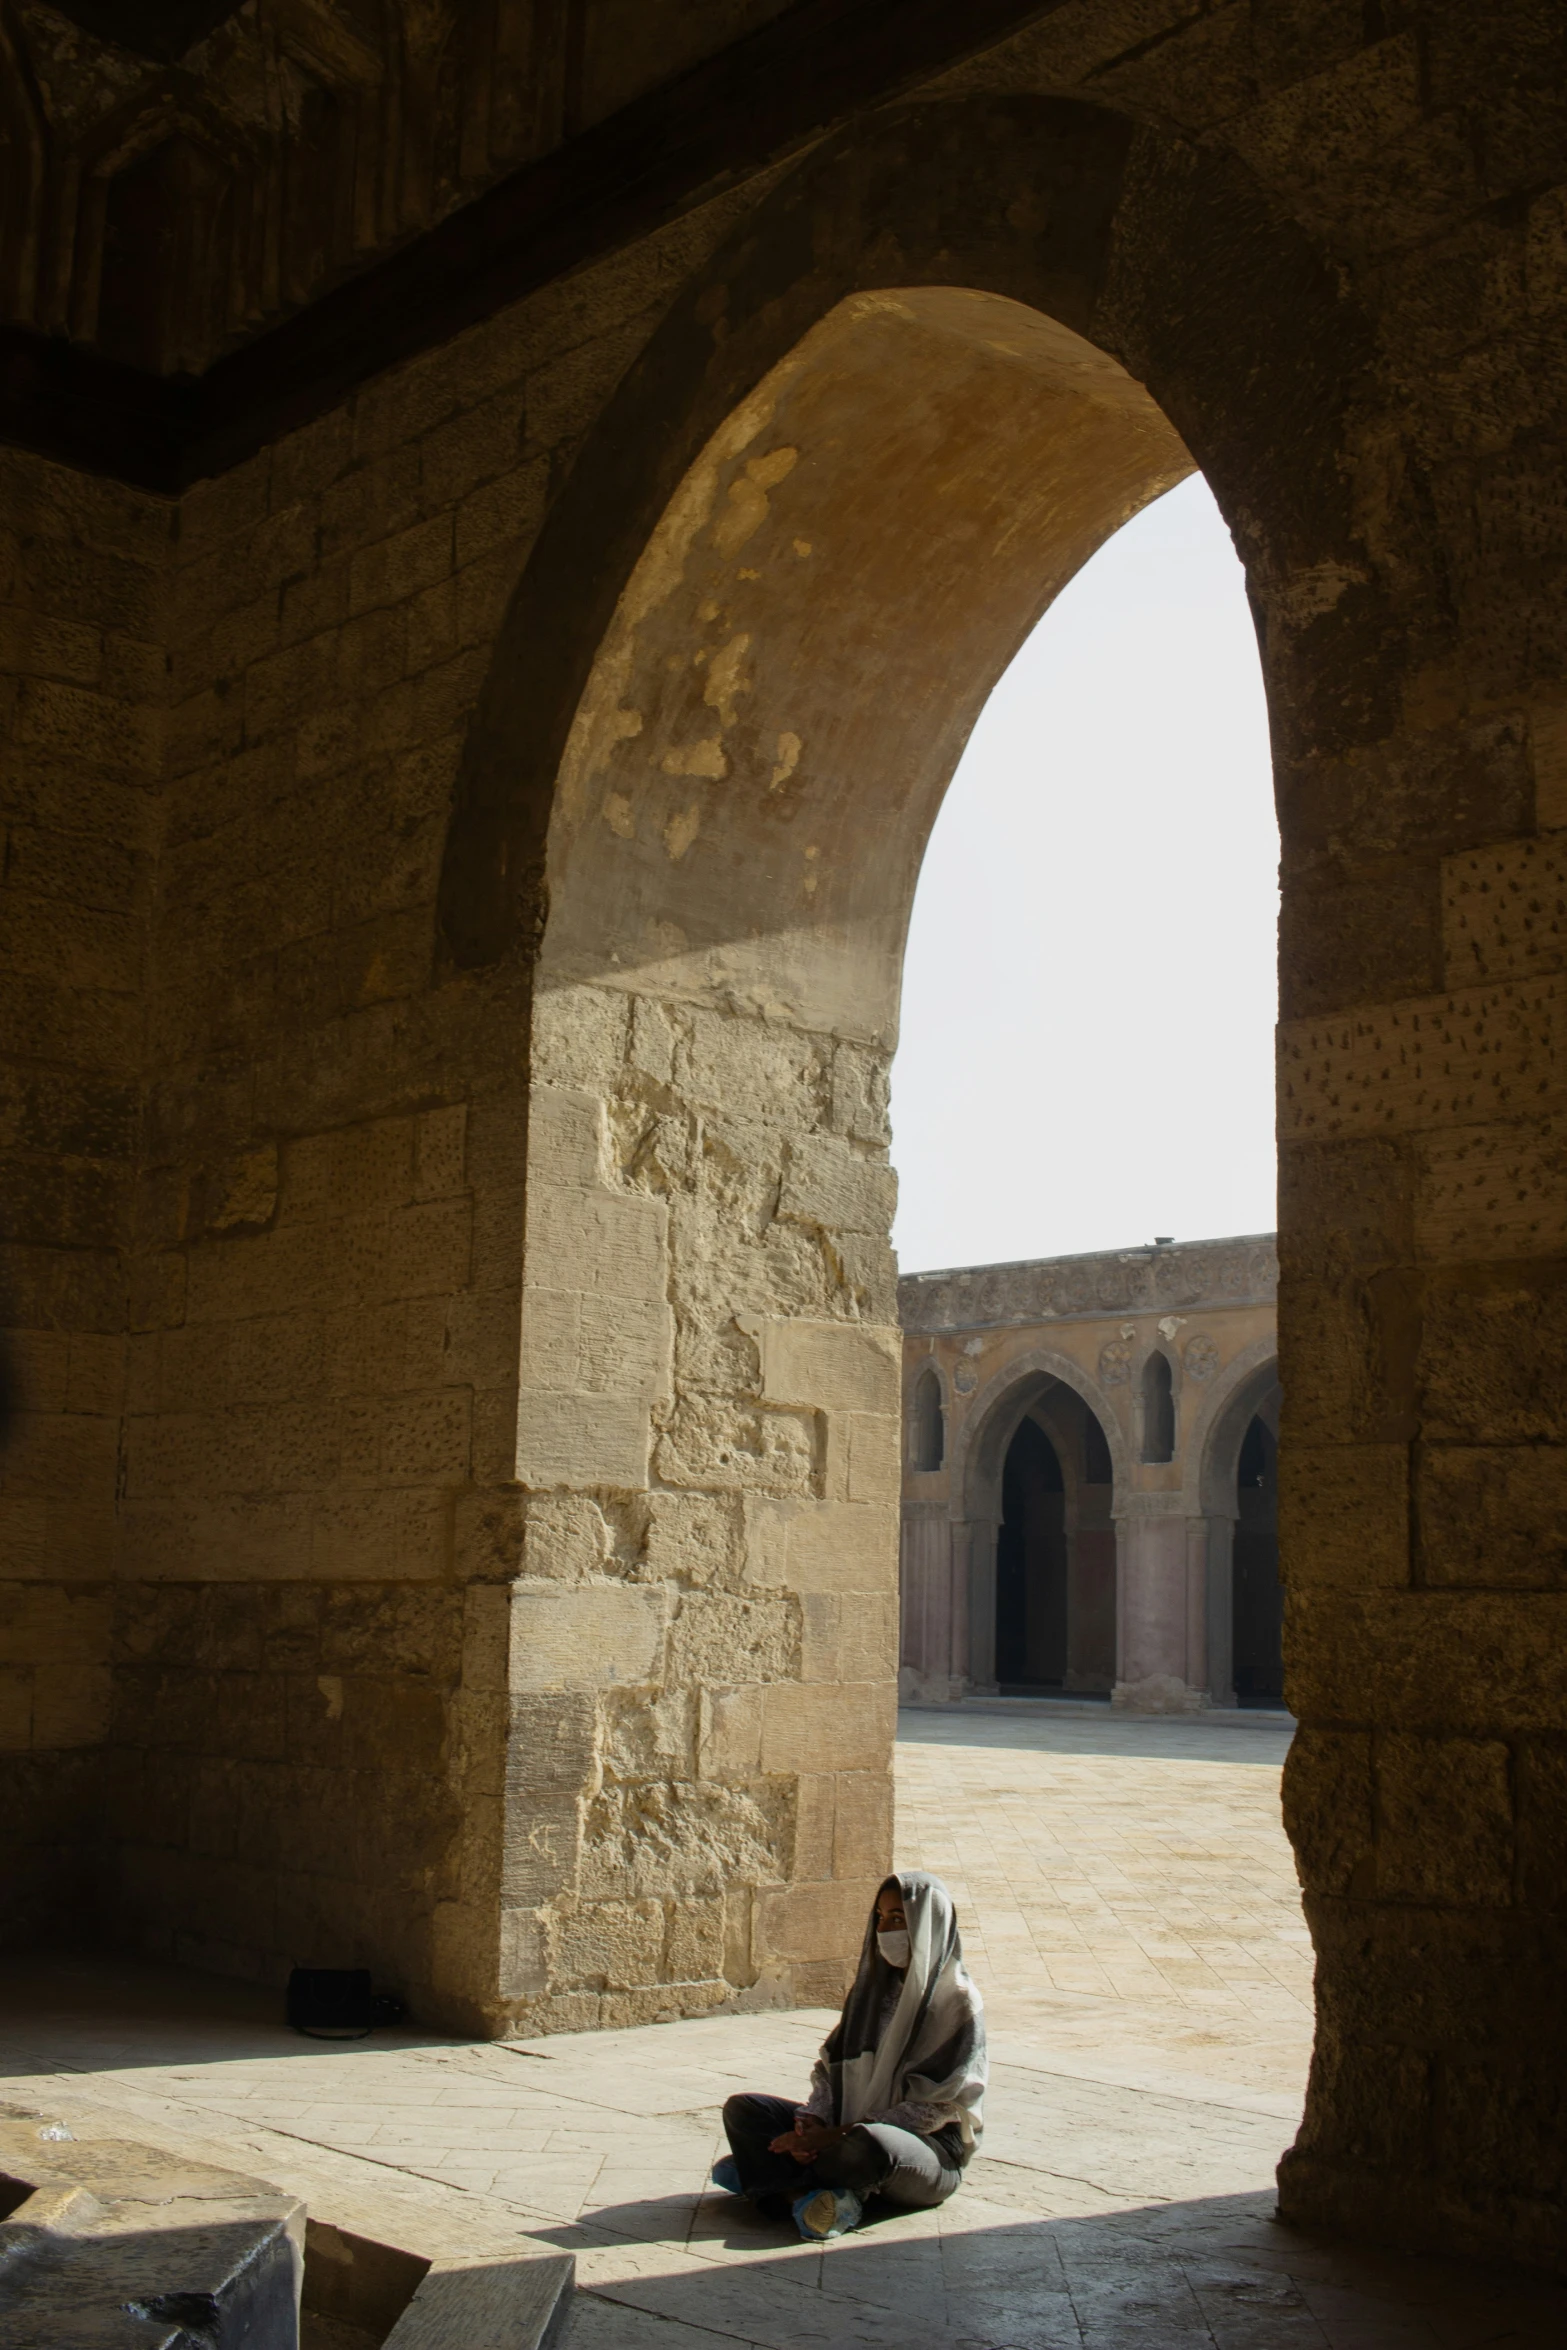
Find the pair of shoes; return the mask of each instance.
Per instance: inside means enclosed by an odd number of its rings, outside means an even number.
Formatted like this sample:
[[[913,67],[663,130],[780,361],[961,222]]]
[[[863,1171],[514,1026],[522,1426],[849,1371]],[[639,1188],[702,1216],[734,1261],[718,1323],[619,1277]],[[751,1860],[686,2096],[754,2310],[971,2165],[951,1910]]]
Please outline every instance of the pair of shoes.
[[[730,2194],[739,2195],[744,2192],[736,2163],[733,2155],[725,2155],[715,2164],[710,2175],[712,2184]]]
[[[800,2196],[793,2204],[793,2216],[801,2238],[808,2241],[825,2241],[852,2231],[859,2225],[863,2215],[862,2199],[851,2190],[820,2188]]]

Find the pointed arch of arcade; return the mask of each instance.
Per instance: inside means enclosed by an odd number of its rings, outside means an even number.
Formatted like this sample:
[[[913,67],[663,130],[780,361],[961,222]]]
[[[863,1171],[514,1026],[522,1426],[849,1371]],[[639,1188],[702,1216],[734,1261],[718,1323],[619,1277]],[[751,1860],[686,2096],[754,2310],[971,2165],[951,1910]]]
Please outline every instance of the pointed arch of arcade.
[[[1188,1497],[1195,1508],[1204,1511],[1224,1508],[1226,1495],[1232,1493],[1239,1453],[1249,1423],[1280,1385],[1279,1346],[1274,1337],[1262,1337],[1238,1352],[1204,1393],[1186,1448]]]
[[[1276,1340],[1263,1337],[1232,1359],[1204,1398],[1191,1439],[1188,1479],[1190,1508],[1206,1524],[1209,1688],[1217,1704],[1234,1698],[1234,1548],[1237,1512],[1237,1478],[1242,1447],[1254,1417],[1264,1416],[1276,1438],[1281,1390]]]
[[[870,1626],[894,1585],[899,1379],[883,1110],[906,925],[926,836],[972,722],[1004,667],[1066,580],[1137,509],[1200,465],[1233,531],[1257,608],[1276,753],[1295,777],[1396,693],[1397,627],[1381,570],[1366,561],[1348,451],[1373,391],[1372,340],[1335,267],[1234,158],[1074,101],[986,97],[890,109],[823,143],[764,194],[735,202],[735,227],[678,287],[649,282],[663,315],[559,484],[503,625],[467,734],[442,869],[439,912],[449,973],[508,965],[532,1000],[531,1100],[516,1478],[630,1524],[632,1496],[759,1487],[767,1547],[725,1571],[809,1594],[828,1571],[849,1619]],[[549,1784],[550,1838],[533,1834],[541,1796],[523,1770],[503,1816],[502,1950],[529,1948],[526,1919],[581,1881],[593,1753],[573,1728],[604,1669],[600,1643],[547,1628],[588,1602],[549,1583],[528,1595],[539,1653],[555,1660],[529,1700],[529,1741],[567,1756]],[[833,1685],[760,1687],[749,1723],[705,1749],[709,1801],[742,1817],[746,1773],[773,1772],[780,1802],[821,1751],[795,1725],[853,1719],[836,1767],[885,1781],[891,1758],[886,1649],[834,1665],[855,1706],[832,1715]],[[659,1197],[656,1146],[624,1182],[605,1173],[616,1104],[643,1087],[732,1170],[700,1235]],[[772,1856],[755,1863],[758,1963],[836,1961],[864,1904],[860,1881],[763,1888]],[[634,1589],[592,1619],[616,1626],[630,1676],[647,1671],[648,1595]],[[744,1195],[744,1168],[764,1164],[779,1241],[769,1256]],[[618,1352],[612,1379],[585,1334],[613,1288]],[[1319,917],[1286,889],[1285,947]]]
[[[971,1685],[982,1690],[996,1685],[997,1543],[1003,1516],[1002,1486],[1008,1452],[1022,1422],[1032,1414],[1049,1437],[1061,1463],[1070,1507],[1077,1501],[1079,1447],[1072,1442],[1080,1424],[1060,1408],[1069,1395],[1097,1422],[1111,1460],[1113,1512],[1126,1483],[1131,1459],[1119,1419],[1103,1390],[1075,1361],[1057,1350],[1039,1346],[1014,1359],[975,1395],[954,1448],[951,1487],[951,1537],[954,1566],[954,1676],[966,1674]]]

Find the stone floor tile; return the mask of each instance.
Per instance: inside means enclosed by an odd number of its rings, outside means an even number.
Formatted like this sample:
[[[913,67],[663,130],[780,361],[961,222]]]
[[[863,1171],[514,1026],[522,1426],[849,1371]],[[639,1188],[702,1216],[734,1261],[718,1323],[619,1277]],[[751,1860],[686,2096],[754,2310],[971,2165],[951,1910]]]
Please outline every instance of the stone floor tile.
[[[572,2163],[544,2156],[530,2158],[507,2156],[493,2161],[493,2193],[503,2196],[519,2196],[537,2208],[562,2217],[577,2217],[592,2193],[603,2164],[596,2157]]]
[[[891,2312],[835,2294],[827,2302],[818,2288],[803,2281],[800,2267],[765,2263],[739,2268],[692,2262],[677,2269],[591,2286],[595,2293],[652,2316],[675,2319],[724,2338],[755,2342],[764,2350],[800,2350],[803,2344],[841,2350],[949,2350],[951,2339],[945,2302],[922,2320],[901,2308]]]
[[[946,2301],[948,2287],[943,2255],[943,2237],[937,2228],[917,2228],[912,2214],[871,2226],[853,2237],[840,2239],[828,2247],[819,2288],[828,2298],[870,2303],[885,2314],[920,2313]]]
[[[441,2179],[472,2194],[490,2196],[495,2190],[495,2173],[492,2167],[452,2161],[430,2167]]]
[[[700,2194],[696,2188],[671,2193],[667,2177],[650,2174],[618,2178],[600,2176],[581,2206],[579,2217],[612,2228],[622,2237],[679,2250],[686,2250]]]
[[[573,2306],[569,2335],[570,2350],[715,2350],[715,2336],[711,2328],[695,2328],[605,2299],[580,2289]],[[747,2337],[729,2335],[721,2338],[726,2344],[742,2345],[744,2350],[754,2350]]]

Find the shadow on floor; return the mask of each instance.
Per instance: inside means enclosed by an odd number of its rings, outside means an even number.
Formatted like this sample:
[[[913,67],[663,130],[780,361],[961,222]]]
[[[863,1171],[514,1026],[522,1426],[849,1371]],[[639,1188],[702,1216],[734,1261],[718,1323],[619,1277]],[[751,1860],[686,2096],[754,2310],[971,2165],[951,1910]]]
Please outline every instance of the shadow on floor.
[[[1138,2207],[1095,2216],[962,2226],[962,2194],[940,2214],[897,2214],[814,2255],[787,2227],[758,2221],[739,2199],[704,2197],[684,2254],[671,2249],[661,2274],[642,2204],[603,2208],[574,2226],[534,2230],[536,2237],[577,2252],[582,2265],[570,2339],[575,2350],[648,2343],[650,2350],[684,2350],[684,2344],[830,2342],[838,2350],[873,2344],[895,2350],[1013,2350],[1047,2344],[1054,2350],[1212,2350],[1493,2350],[1559,2350],[1567,2337],[1567,2286],[1489,2267],[1328,2244],[1282,2225],[1267,2192]],[[633,2275],[595,2274],[595,2252],[612,2236],[637,2245]]]
[[[458,2045],[451,2037],[406,2026],[377,2030],[360,2041],[319,2041],[293,2031],[283,2020],[284,1991],[157,1962],[83,1952],[0,1958],[0,2068],[13,2076],[128,2069],[325,2053],[337,2056]],[[12,2046],[7,2023],[15,2023],[19,2046]]]
[[[1145,1762],[1210,1762],[1277,1769],[1287,1753],[1294,1728],[1279,1723],[1207,1724],[1199,1717],[1120,1716],[1085,1708],[1082,1720],[1055,1713],[978,1714],[951,1708],[903,1705],[898,1714],[898,1743],[1120,1757]]]

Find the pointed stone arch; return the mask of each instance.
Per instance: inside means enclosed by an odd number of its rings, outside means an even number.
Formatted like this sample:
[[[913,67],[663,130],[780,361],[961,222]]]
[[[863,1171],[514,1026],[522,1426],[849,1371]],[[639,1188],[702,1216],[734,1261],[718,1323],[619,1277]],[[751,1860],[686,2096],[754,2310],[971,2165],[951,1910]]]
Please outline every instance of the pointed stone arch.
[[[1051,1439],[1063,1468],[1069,1516],[1079,1505],[1082,1417],[1090,1415],[1102,1435],[1112,1468],[1111,1524],[1130,1465],[1124,1430],[1107,1396],[1077,1362],[1060,1350],[1036,1346],[1006,1365],[976,1394],[954,1448],[951,1484],[951,1580],[958,1607],[954,1630],[952,1675],[978,1691],[993,1688],[997,1680],[995,1655],[997,1538],[1002,1519],[1002,1481],[1008,1449],[1024,1418],[1035,1415]],[[1110,1543],[1112,1575],[1118,1584],[1113,1530]]]
[[[1370,333],[1323,256],[1235,160],[1135,126],[1110,110],[1059,99],[985,99],[896,109],[826,144],[780,184],[685,287],[597,425],[556,497],[512,602],[469,732],[442,874],[441,921],[452,961],[469,969],[533,951],[545,920],[547,839],[566,745],[618,602],[682,482],[722,430],[840,305],[863,296],[887,318],[900,294],[999,296],[1066,331],[1056,348],[1066,382],[1078,371],[1113,383],[1162,445],[1158,459],[1115,488],[1052,581],[1043,566],[969,689],[969,718],[1050,595],[1114,525],[1197,463],[1204,469],[1253,572],[1259,612],[1287,596],[1289,578],[1356,562],[1354,518],[1338,457],[1371,363]],[[1299,633],[1281,604],[1268,651],[1289,663]],[[1168,298],[1172,280],[1187,289],[1179,314]]]
[[[504,968],[533,989],[527,1259],[516,1469],[528,1526],[541,1500],[552,1531],[512,1597],[530,1629],[528,1740],[557,1757],[540,1844],[538,1790],[518,1781],[501,1832],[500,1964],[488,2013],[555,2013],[557,1953],[587,1947],[614,1806],[599,1798],[594,1696],[609,1678],[703,1710],[699,1751],[663,1816],[723,1843],[741,1980],[815,1994],[847,1965],[887,1849],[873,1790],[887,1787],[898,1401],[883,1103],[903,928],[922,842],[968,726],[1028,626],[1116,523],[1195,463],[1234,530],[1258,620],[1286,828],[1285,1012],[1313,1016],[1434,987],[1435,862],[1400,881],[1421,919],[1390,929],[1383,890],[1335,867],[1318,784],[1404,725],[1410,672],[1439,654],[1398,546],[1420,537],[1394,485],[1370,527],[1365,497],[1385,389],[1347,279],[1236,160],[1090,106],[1044,98],[953,101],[891,110],[823,144],[774,186],[676,296],[557,485],[472,712],[442,867],[440,933],[451,978]],[[1356,1041],[1316,1037],[1287,1037],[1290,1115],[1308,1137],[1338,1107],[1331,1072]],[[746,1621],[750,1678],[728,1687],[692,1626],[711,1602],[714,1623]],[[1196,1544],[1186,1557],[1186,1656],[1203,1651]],[[1323,2089],[1313,2121],[1342,2152],[1343,2113]],[[1376,1070],[1351,1087],[1357,1117],[1383,1110]],[[1297,2210],[1323,2192],[1300,2167],[1285,2174]],[[677,1990],[689,2007],[725,1994],[708,1978]]]
[[[756,1858],[730,1871],[730,1898],[748,1911],[746,1979],[848,1963],[887,1850],[869,1829],[842,1832],[827,1883],[792,1875],[814,1756],[861,1809],[887,1780],[897,1598],[896,1502],[901,1396],[885,1110],[904,932],[924,842],[968,730],[1000,672],[1061,586],[1124,519],[1202,463],[1266,599],[1271,580],[1347,560],[1354,522],[1334,455],[1368,344],[1331,271],[1239,166],[1089,105],[1011,98],[899,108],[826,144],[784,178],[680,292],[563,479],[510,606],[468,729],[441,880],[441,927],[452,974],[509,965],[532,991],[532,1078],[516,1472],[541,1523],[580,1525],[580,1593],[525,1575],[514,1600],[554,1661],[533,1706],[575,1722],[605,1673],[708,1706],[688,1625],[700,1608],[678,1565],[700,1519],[712,1613],[753,1658],[671,1806]],[[609,1812],[586,1799],[599,1765],[591,1737],[559,1786],[547,1867],[530,1858],[500,1945],[544,1954],[498,1984],[501,2003],[550,2000],[554,1918],[602,1873]],[[667,1579],[623,1587],[613,1563],[638,1549],[676,1562]],[[519,1794],[502,1841],[519,1850],[537,1823]],[[964,1624],[949,1637],[956,1678],[971,1679]],[[762,1783],[774,1844],[755,1829]],[[1305,354],[1336,356],[1306,384]]]

